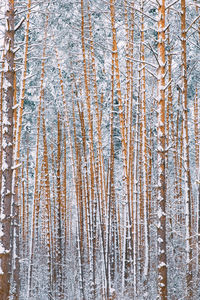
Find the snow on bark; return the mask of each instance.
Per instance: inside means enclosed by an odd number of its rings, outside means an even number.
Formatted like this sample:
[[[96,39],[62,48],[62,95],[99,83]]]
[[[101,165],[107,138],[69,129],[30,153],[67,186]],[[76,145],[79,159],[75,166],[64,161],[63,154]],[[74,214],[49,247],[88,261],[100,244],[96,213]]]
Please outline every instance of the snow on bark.
[[[3,96],[3,100],[2,111],[3,115],[2,126],[2,165],[2,176],[1,199],[1,219],[0,221],[1,225],[0,248],[1,255],[0,258],[0,294],[2,300],[7,300],[9,296],[10,290],[11,259],[11,251],[12,244],[10,232],[11,232],[11,199],[12,179],[12,167],[13,145],[13,112],[12,108],[13,104],[14,84],[14,54],[13,50],[14,46],[14,2],[10,0],[4,1],[4,16],[5,24],[4,37],[5,53],[4,57],[5,61],[4,67]]]
[[[181,67],[182,93],[183,117],[183,156],[184,178],[185,202],[185,222],[186,244],[186,272],[187,294],[187,299],[193,299],[192,278],[192,256],[191,223],[191,190],[190,181],[189,146],[188,128],[187,99],[188,84],[187,81],[187,64],[186,33],[186,7],[185,0],[181,0],[181,11],[182,9],[181,18],[181,55],[182,63]]]
[[[165,213],[166,205],[166,194],[165,171],[165,107],[165,63],[166,65],[165,56],[165,30],[164,32],[165,24],[165,0],[161,0],[158,10],[158,59],[159,63],[158,72],[158,107],[157,112],[158,116],[157,123],[157,154],[158,176],[158,185],[157,214],[158,218],[157,235],[158,259],[158,299],[167,299],[167,277],[166,254],[166,217]]]

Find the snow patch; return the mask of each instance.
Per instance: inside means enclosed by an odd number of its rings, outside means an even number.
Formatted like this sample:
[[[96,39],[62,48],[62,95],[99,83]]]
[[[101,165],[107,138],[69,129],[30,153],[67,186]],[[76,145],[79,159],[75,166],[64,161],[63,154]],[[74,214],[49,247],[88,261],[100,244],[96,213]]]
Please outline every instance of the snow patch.
[[[4,160],[2,166],[2,171],[6,171],[4,170],[8,169],[8,165]]]
[[[162,268],[163,267],[167,265],[163,262],[162,262],[158,265],[158,269]]]
[[[157,215],[159,219],[164,215],[164,213],[160,207],[157,212]]]
[[[8,120],[8,118],[5,114],[3,117],[3,125],[11,125],[11,124]]]
[[[5,78],[3,84],[3,88],[6,90],[10,87],[12,86],[10,82]]]

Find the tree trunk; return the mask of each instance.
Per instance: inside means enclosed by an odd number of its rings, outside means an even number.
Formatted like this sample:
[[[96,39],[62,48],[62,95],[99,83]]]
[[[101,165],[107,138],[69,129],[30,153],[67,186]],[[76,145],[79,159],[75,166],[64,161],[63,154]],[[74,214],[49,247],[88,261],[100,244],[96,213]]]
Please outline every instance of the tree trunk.
[[[183,116],[183,154],[184,174],[185,196],[185,214],[186,236],[186,271],[187,293],[187,300],[192,299],[193,296],[191,282],[192,284],[192,255],[191,222],[191,188],[190,181],[189,158],[189,149],[188,126],[187,102],[187,66],[186,43],[186,13],[185,0],[181,0],[181,51],[182,67],[181,65],[182,73],[182,94]]]
[[[158,14],[159,18],[158,21],[158,58],[159,62],[158,73],[158,109],[157,107],[158,114],[157,137],[158,141],[157,148],[158,179],[158,207],[157,211],[158,215],[157,236],[158,265],[158,298],[163,300],[167,298],[167,272],[166,249],[166,193],[165,170],[165,72],[166,74],[165,65],[165,4],[165,0],[162,0],[158,8]]]
[[[13,112],[14,82],[14,50],[13,52],[14,44],[14,0],[7,0],[5,3],[5,19],[6,23],[5,32],[5,60],[4,73],[3,96],[3,121],[2,128],[3,132],[2,141],[2,178],[1,201],[1,228],[0,239],[1,237],[0,246],[0,300],[8,300],[10,292],[11,257],[11,252],[12,242],[10,238],[11,226],[11,221],[12,181],[12,177],[13,169],[12,171],[13,155]]]

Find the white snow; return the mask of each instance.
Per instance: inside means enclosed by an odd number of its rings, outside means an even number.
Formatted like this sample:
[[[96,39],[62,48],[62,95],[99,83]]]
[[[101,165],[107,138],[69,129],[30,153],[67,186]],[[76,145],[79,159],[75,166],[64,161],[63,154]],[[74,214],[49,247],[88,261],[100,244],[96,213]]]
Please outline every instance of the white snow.
[[[0,254],[4,254],[5,252],[5,251],[4,247],[0,244]]]
[[[8,61],[5,61],[4,66],[4,72],[7,72],[9,68],[9,66],[7,62]],[[6,80],[5,78],[4,82],[5,84],[5,80]],[[5,86],[4,87],[5,89]]]
[[[11,124],[8,120],[7,116],[5,114],[3,117],[3,125],[11,125]]]
[[[164,213],[160,207],[157,212],[157,215],[159,219],[164,215]]]
[[[157,238],[158,243],[163,243],[163,239],[159,237],[158,240]]]
[[[19,105],[19,103],[16,103],[12,108],[13,110],[17,108]]]
[[[8,165],[4,160],[2,166],[2,171],[6,171],[4,170],[8,169]]]
[[[7,144],[5,140],[4,141],[3,139],[2,144],[3,149],[5,149],[7,146]]]
[[[5,214],[1,213],[0,216],[0,220],[3,220],[5,218]],[[0,222],[0,224],[1,224],[1,223]]]
[[[167,265],[163,262],[162,262],[158,265],[158,269],[162,268],[163,267]]]
[[[2,269],[0,265],[0,275],[3,275],[4,274]]]
[[[21,163],[18,164],[13,166],[12,165],[12,170],[19,168],[21,165]]]
[[[164,287],[166,285],[163,283],[159,283],[160,288],[161,287]]]
[[[4,127],[3,130],[3,134],[7,133],[8,132],[8,128],[6,127]]]

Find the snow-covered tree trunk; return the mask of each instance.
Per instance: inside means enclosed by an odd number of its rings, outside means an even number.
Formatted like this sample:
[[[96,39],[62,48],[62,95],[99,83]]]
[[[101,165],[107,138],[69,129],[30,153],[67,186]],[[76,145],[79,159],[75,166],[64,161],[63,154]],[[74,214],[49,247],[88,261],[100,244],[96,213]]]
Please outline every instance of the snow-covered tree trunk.
[[[137,232],[138,226],[137,222],[138,214],[138,207],[137,203],[138,199],[138,162],[137,164],[139,153],[139,97],[137,98],[136,109],[136,122],[135,126],[134,147],[134,159],[133,164],[134,168],[133,173],[134,178],[133,199],[133,283],[134,297],[138,296],[137,295],[137,256],[138,258],[137,251],[138,245],[137,236],[138,236]],[[138,86],[139,88],[140,81],[139,79],[139,83]]]
[[[149,267],[149,258],[148,231],[148,222],[147,218],[148,218],[147,212],[148,196],[148,183],[147,162],[147,146],[146,125],[146,87],[145,66],[145,62],[144,64],[145,59],[144,44],[145,43],[144,36],[144,16],[142,13],[141,20],[141,54],[140,52],[142,64],[141,65],[141,98],[142,104],[141,102],[142,116],[141,124],[142,138],[142,165],[143,187],[143,199],[144,205],[143,203],[144,211],[144,221],[143,219],[144,225],[144,264],[143,266],[145,281],[147,280],[148,271]],[[141,10],[143,13],[144,7],[144,5],[143,0],[141,2]]]
[[[63,251],[62,242],[62,205],[61,184],[61,171],[60,173],[61,165],[61,131],[62,133],[60,126],[60,114],[58,113],[57,127],[58,131],[57,140],[57,170],[56,174],[57,180],[57,211],[58,209],[57,216],[57,228],[56,251],[56,261],[58,266],[57,267],[57,275],[58,299],[63,299],[62,280],[62,249]]]
[[[199,158],[198,175],[198,184],[197,201],[197,225],[198,241],[198,248],[197,246],[198,250],[198,276],[200,276],[200,150],[199,153]]]
[[[0,299],[5,300],[9,300],[10,286],[11,262],[11,253],[12,241],[10,240],[11,224],[11,212],[12,190],[12,177],[13,169],[12,171],[13,153],[13,107],[14,85],[14,0],[7,0],[4,2],[5,16],[5,59],[4,72],[3,95],[3,108],[2,106],[3,113],[2,128],[3,132],[2,141],[2,179],[1,200],[1,210],[0,221],[1,225],[0,232]]]
[[[166,71],[165,64],[166,63],[165,56],[165,0],[161,0],[158,9],[158,61],[159,65],[157,74],[158,78],[158,95],[157,116],[158,120],[157,129],[157,153],[158,175],[158,199],[157,206],[158,204],[157,212],[158,216],[157,233],[157,240],[158,262],[158,277],[157,281],[158,287],[158,299],[167,299],[167,270],[166,247],[166,193],[165,170],[165,75]]]
[[[188,92],[187,73],[187,69],[186,36],[186,7],[185,0],[181,0],[181,56],[182,62],[181,69],[182,75],[181,73],[182,81],[182,94],[183,116],[183,162],[184,174],[185,206],[185,215],[186,237],[186,272],[187,292],[187,296],[186,294],[187,299],[192,299],[193,295],[192,288],[191,283],[192,285],[192,247],[191,242],[192,244],[191,235],[191,191],[190,180],[189,157],[189,145],[188,128],[187,97]]]
[[[45,209],[46,209],[45,213],[46,218],[45,222],[47,227],[46,240],[47,255],[48,261],[48,279],[49,295],[51,295],[52,291],[52,250],[53,246],[52,225],[51,206],[50,185],[49,171],[48,154],[48,148],[46,134],[46,126],[44,116],[44,104],[43,102],[42,113],[42,118],[43,138],[43,145],[44,149],[43,153],[44,169],[44,173],[45,201]],[[43,94],[44,93],[44,89],[42,93]],[[43,101],[44,103],[44,99],[43,97]],[[44,95],[41,96],[44,97]]]
[[[23,68],[21,82],[20,97],[18,115],[16,110],[14,113],[15,114],[14,118],[15,128],[14,133],[15,145],[14,143],[13,163],[15,167],[13,171],[12,186],[12,197],[13,197],[12,201],[13,209],[12,213],[14,218],[13,219],[14,224],[13,233],[14,242],[16,246],[12,254],[13,258],[13,266],[14,264],[13,273],[13,279],[15,286],[13,293],[13,299],[17,300],[19,297],[19,238],[19,212],[18,189],[18,172],[20,164],[20,150],[21,138],[22,124],[23,106],[25,95],[26,78],[27,64],[28,49],[29,31],[29,24],[31,5],[31,0],[28,0],[27,9],[28,9],[26,21],[25,40],[24,52],[23,63]],[[17,103],[14,103],[14,108],[15,106],[17,110]],[[16,84],[16,78],[15,80],[15,86]],[[16,101],[16,96],[15,99]]]
[[[3,109],[3,88],[4,72],[3,73],[4,65],[4,51],[3,51],[1,59],[2,59],[2,70],[1,75],[0,92],[0,125],[1,123],[0,130],[0,144],[2,145],[3,132],[2,130],[3,112],[2,107]],[[0,180],[2,177],[2,147],[0,147]],[[0,38],[0,45],[3,49],[4,47],[4,33],[2,29],[2,34]],[[1,12],[0,10],[0,17],[4,18],[4,12]],[[1,179],[0,182],[0,190],[1,192],[2,181]],[[1,205],[1,198],[0,200],[0,207]]]

